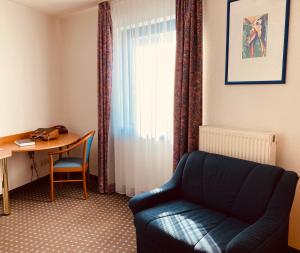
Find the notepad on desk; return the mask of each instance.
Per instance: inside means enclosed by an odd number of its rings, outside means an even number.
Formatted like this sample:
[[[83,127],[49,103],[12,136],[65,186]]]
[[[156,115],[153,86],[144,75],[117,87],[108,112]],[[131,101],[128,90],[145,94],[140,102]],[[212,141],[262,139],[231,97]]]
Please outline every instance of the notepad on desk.
[[[35,145],[35,141],[34,141],[30,139],[19,139],[21,140],[16,140],[15,143],[16,144],[19,146],[23,147],[26,146],[31,146]]]

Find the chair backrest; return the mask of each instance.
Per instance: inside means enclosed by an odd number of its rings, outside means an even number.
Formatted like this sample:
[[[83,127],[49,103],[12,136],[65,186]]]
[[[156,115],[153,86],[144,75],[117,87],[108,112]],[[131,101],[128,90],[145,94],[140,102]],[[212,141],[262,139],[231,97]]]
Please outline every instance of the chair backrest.
[[[90,131],[90,132],[83,136],[81,139],[84,143],[83,156],[84,163],[88,163],[90,153],[91,149],[91,147],[93,140],[95,132],[96,131]]]

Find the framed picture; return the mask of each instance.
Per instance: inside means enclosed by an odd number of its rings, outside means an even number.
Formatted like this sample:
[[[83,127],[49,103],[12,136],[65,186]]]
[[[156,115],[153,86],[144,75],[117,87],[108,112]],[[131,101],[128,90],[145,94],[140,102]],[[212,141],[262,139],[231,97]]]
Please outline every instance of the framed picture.
[[[286,77],[286,64],[287,56],[288,36],[290,0],[228,0],[227,7],[227,32],[225,84],[281,84],[285,83]]]

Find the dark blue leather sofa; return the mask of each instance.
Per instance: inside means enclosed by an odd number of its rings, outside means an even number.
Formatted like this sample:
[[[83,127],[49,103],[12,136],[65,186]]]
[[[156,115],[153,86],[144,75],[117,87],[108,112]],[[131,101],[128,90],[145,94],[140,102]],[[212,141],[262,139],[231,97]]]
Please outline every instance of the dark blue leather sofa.
[[[161,187],[134,197],[130,200],[129,205],[133,213],[136,230],[138,253],[186,253],[190,252],[215,253],[287,253],[287,245],[289,216],[298,178],[297,174],[280,168],[203,152],[196,151],[184,155],[178,165],[175,173],[171,180]]]

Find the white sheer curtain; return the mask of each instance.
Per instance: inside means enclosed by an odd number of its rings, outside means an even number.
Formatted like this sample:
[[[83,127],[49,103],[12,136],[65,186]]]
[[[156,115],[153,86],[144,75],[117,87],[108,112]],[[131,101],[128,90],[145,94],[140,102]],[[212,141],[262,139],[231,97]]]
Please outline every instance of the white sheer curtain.
[[[116,187],[116,192],[132,196],[159,186],[167,181],[172,176],[172,149],[173,127],[173,107],[176,35],[175,28],[175,0],[111,0],[113,27],[113,80],[112,103],[112,125],[111,130],[112,140],[110,144],[110,157],[114,160]]]

